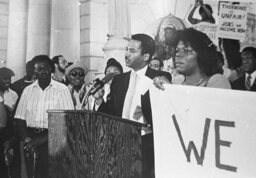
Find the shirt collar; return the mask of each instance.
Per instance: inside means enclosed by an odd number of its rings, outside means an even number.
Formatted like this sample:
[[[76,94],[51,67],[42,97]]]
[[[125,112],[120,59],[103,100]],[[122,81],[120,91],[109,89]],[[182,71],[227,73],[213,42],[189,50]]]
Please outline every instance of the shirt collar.
[[[250,82],[251,80],[251,84],[253,84],[255,80],[256,76],[256,71],[254,71],[254,72],[250,74],[251,77]],[[246,78],[247,78],[249,74],[247,72],[246,74]]]
[[[57,82],[52,79],[51,80],[49,86],[46,87],[46,89],[47,89],[56,85],[53,85]],[[32,87],[36,87],[41,88],[39,85],[38,80],[38,78],[34,83],[30,84],[34,86]]]
[[[147,69],[147,64],[145,67],[137,71],[132,70],[134,69],[131,70],[131,74],[134,73],[136,73],[140,79],[143,75],[144,77]]]
[[[8,93],[10,90],[10,88],[9,88],[3,91],[5,92],[2,93]]]
[[[86,91],[86,84],[84,83],[81,88],[80,88],[78,92],[75,90],[74,91],[74,92],[79,93],[83,91]],[[71,84],[68,85],[69,90],[73,90],[73,85]],[[105,85],[106,85],[106,84],[105,83]]]

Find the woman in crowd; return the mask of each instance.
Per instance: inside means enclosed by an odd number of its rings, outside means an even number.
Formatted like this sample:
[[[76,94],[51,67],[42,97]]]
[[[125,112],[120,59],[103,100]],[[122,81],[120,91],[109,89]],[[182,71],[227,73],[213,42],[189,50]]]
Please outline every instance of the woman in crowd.
[[[177,32],[178,37],[176,43],[177,44],[176,51],[176,58],[175,63],[177,72],[185,76],[185,78],[181,85],[197,86],[206,87],[220,88],[229,89],[231,88],[229,81],[220,73],[221,69],[218,60],[217,52],[216,47],[208,37],[207,35],[192,28],[188,28],[181,31]],[[162,78],[157,78],[153,80],[157,87],[161,86],[161,83],[168,83]]]
[[[123,73],[123,69],[121,65],[116,59],[112,58],[110,58],[107,62],[104,72],[105,76],[106,75],[110,73],[114,73],[119,74]],[[109,94],[110,90],[110,85],[112,81],[111,79],[106,85],[105,83],[104,90],[104,98],[105,102],[108,94]]]
[[[111,58],[107,61],[107,62],[104,72],[105,75],[109,73],[115,73],[119,74],[123,73],[123,69],[121,65],[118,61],[115,60],[117,59]]]
[[[71,93],[74,104],[76,109],[81,109],[82,105],[82,101],[84,96],[85,95],[87,90],[86,87],[85,80],[84,80],[87,73],[88,73],[88,69],[87,68],[84,64],[80,62],[77,62],[73,64],[66,68],[65,73],[66,76],[70,83],[68,86],[69,89]],[[88,107],[87,109],[89,109]]]

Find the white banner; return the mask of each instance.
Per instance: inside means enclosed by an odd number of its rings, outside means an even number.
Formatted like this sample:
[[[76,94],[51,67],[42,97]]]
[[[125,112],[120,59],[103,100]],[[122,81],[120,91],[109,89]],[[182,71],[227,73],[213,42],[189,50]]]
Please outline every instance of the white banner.
[[[256,93],[252,92],[239,91],[198,87],[193,87],[178,85],[165,85],[165,91],[161,91],[155,88],[151,89],[150,92],[153,120],[154,132],[155,156],[155,170],[156,178],[251,178],[256,178],[256,172]]]
[[[221,3],[220,1],[219,18],[219,24],[218,37],[222,38],[235,39],[242,40],[245,38],[247,27],[246,23],[247,21],[247,4],[245,3],[222,2]]]

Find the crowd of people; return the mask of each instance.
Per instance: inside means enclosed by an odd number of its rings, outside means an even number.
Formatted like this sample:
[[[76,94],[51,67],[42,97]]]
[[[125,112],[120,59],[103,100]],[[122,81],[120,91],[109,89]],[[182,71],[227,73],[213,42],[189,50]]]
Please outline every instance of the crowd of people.
[[[174,66],[173,71],[165,70],[164,59],[155,53],[157,47],[154,39],[147,34],[138,34],[132,35],[126,48],[125,59],[126,66],[130,68],[130,72],[124,72],[120,63],[114,58],[108,59],[104,72],[105,76],[115,72],[115,77],[98,90],[94,95],[89,97],[84,101],[85,96],[93,83],[85,83],[85,77],[90,69],[82,61],[73,63],[69,62],[61,54],[50,59],[48,55],[38,55],[26,64],[26,76],[11,84],[11,79],[15,74],[11,69],[4,67],[0,69],[0,171],[3,178],[10,176],[15,177],[21,177],[21,154],[25,153],[25,161],[28,177],[44,178],[48,177],[48,155],[48,115],[46,111],[50,109],[73,110],[80,110],[84,109],[102,112],[123,118],[147,124],[147,128],[142,128],[142,177],[154,177],[154,157],[153,130],[149,90],[154,84],[157,88],[164,89],[164,84],[177,84],[182,85],[251,91],[256,91],[256,48],[251,46],[243,49],[239,55],[242,64],[232,70],[236,71],[236,77],[230,77],[224,67],[224,60],[223,53],[219,51],[207,35],[192,28],[181,30],[171,30],[172,35],[165,42],[168,47],[166,52],[172,59]],[[215,23],[210,6],[205,4],[201,1],[197,1],[189,17],[190,23],[197,23],[201,21],[207,21],[211,23]],[[193,14],[198,6],[202,20],[194,19]],[[20,152],[20,141],[24,142],[24,146]],[[37,159],[36,165],[31,164],[32,159]]]

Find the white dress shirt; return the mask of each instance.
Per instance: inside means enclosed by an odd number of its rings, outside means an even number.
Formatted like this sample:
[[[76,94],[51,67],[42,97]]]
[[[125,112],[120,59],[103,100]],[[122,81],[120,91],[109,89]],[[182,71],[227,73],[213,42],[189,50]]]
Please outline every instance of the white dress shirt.
[[[150,88],[154,86],[153,84],[153,80],[148,77],[145,75],[147,68],[147,66],[142,69],[138,71],[136,71],[137,77],[135,92],[132,101],[129,113],[130,118],[126,118],[137,122],[144,123],[145,123],[144,117],[142,112],[141,101],[141,95],[144,95]],[[151,129],[147,128],[142,128],[141,134],[144,135],[152,132]],[[131,76],[133,72],[136,72],[133,69],[131,72]],[[126,94],[125,100],[127,100],[127,96]],[[124,105],[127,103],[125,102],[124,102]],[[123,115],[125,111],[123,110]],[[124,106],[123,109],[125,108],[127,108]]]
[[[136,72],[133,70],[131,71],[131,75],[133,75],[133,73],[136,73],[137,77],[137,79],[134,94],[130,108],[126,108],[126,104],[129,104],[125,101],[128,100],[127,96],[130,97],[127,95],[126,95],[123,109],[123,113],[122,117],[128,119],[142,123],[144,123],[144,118],[141,107],[141,95],[143,95],[148,91],[151,86],[153,86],[153,80],[146,76],[145,75],[147,68],[147,66],[142,69]],[[129,118],[124,117],[124,113],[127,113],[125,112],[129,112]],[[125,109],[128,109],[130,111],[125,111]],[[129,84],[130,86],[130,82],[129,80]],[[131,80],[131,77],[130,78]],[[128,89],[129,91],[129,88]]]
[[[37,81],[25,88],[22,94],[16,111],[15,118],[21,119],[26,121],[28,127],[48,128],[48,115],[47,110],[52,109],[69,110],[74,109],[73,103],[69,89],[63,84],[57,81],[51,80],[49,86],[43,90],[40,87]]]
[[[9,111],[13,111],[15,107],[15,105],[18,99],[18,97],[17,93],[9,88],[7,91],[6,89],[3,96],[4,102],[4,103],[8,108],[9,109],[11,110]]]

